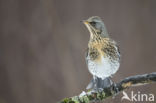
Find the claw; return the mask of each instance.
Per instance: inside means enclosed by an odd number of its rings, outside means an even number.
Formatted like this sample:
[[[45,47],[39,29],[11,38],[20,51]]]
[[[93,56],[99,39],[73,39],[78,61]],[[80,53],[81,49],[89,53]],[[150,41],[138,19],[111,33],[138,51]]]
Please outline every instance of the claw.
[[[116,83],[113,82],[111,90],[111,92],[113,95],[112,99],[113,97],[113,100],[118,93],[119,93],[119,89],[117,87]]]

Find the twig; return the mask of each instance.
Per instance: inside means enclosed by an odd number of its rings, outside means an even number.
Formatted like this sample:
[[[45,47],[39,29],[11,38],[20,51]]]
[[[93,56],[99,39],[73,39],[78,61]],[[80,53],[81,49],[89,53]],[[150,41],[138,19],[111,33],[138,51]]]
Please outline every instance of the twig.
[[[89,91],[86,93],[82,95],[66,98],[59,102],[57,103],[86,103],[98,101],[101,101],[116,94],[116,90],[111,88],[114,88],[111,86],[107,88],[106,88],[101,91],[97,92],[93,92]],[[156,82],[156,72],[152,72],[154,73],[139,75],[131,76],[124,79],[118,83],[117,83],[115,88],[118,88],[118,93],[125,89],[129,88],[129,87],[142,85],[147,84],[154,82]]]

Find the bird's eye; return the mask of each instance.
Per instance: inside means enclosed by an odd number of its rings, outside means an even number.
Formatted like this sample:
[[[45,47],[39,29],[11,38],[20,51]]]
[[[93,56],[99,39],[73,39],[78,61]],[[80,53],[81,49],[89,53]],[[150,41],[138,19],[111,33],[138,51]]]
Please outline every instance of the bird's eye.
[[[90,22],[91,25],[94,26],[96,25],[96,22]]]

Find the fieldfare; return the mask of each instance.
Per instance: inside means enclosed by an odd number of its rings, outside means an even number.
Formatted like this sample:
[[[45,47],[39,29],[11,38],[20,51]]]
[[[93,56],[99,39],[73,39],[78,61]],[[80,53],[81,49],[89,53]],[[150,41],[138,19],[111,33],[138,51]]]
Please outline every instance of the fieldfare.
[[[93,77],[92,81],[88,84],[87,89],[99,89],[108,87],[112,85],[113,83],[110,78],[114,74],[116,73],[119,68],[120,64],[120,54],[119,49],[116,42],[110,38],[109,37],[108,33],[104,24],[100,17],[96,16],[93,16],[86,20],[83,20],[83,22],[89,31],[90,33],[90,39],[88,44],[88,48],[86,52],[86,60],[88,67],[89,72],[93,75]]]

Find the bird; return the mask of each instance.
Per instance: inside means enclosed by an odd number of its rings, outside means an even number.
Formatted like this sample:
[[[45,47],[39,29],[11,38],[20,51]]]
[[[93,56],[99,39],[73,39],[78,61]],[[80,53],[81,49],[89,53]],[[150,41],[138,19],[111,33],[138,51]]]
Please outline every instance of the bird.
[[[102,20],[99,16],[93,16],[91,17],[90,17],[86,20],[82,20],[83,24],[87,27],[88,31],[89,31],[90,37],[88,44],[88,47],[86,51],[86,55],[85,57],[89,72],[93,75],[93,78],[86,88],[87,89],[93,89],[97,90],[99,89],[106,88],[114,84],[114,83],[111,79],[113,75],[117,72],[120,66],[120,53],[118,44],[112,39],[110,38],[105,26],[104,22]]]

